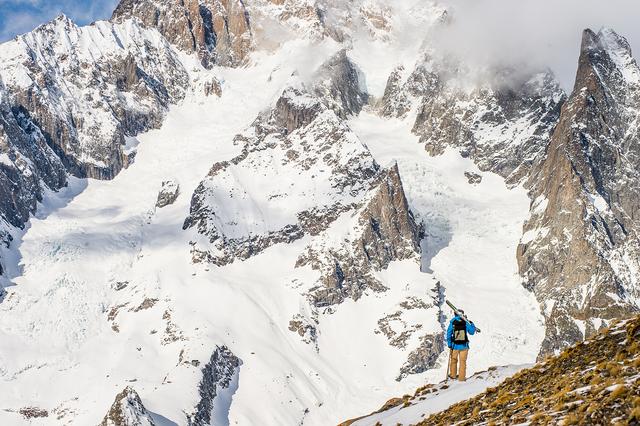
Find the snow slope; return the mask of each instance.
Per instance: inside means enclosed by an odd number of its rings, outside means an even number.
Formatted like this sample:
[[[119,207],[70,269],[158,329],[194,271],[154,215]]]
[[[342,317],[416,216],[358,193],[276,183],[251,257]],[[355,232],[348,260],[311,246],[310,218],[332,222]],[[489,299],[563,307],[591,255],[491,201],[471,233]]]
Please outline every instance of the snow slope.
[[[489,387],[495,386],[518,371],[528,366],[517,366],[500,367],[487,371],[482,371],[468,378],[466,382],[450,381],[440,383],[432,387],[428,387],[429,392],[421,395],[417,393],[414,397],[410,399],[410,403],[406,406],[402,403],[394,407],[362,418],[352,423],[352,426],[371,426],[375,425],[390,426],[416,424],[430,415],[446,409],[456,403],[470,398],[483,392]]]
[[[433,280],[439,280],[445,288],[445,296],[455,304],[464,307],[466,313],[483,331],[472,339],[472,350],[468,361],[471,371],[483,370],[492,365],[519,364],[533,361],[530,351],[538,347],[543,338],[542,319],[536,306],[534,297],[521,286],[514,255],[523,220],[528,214],[528,199],[523,188],[508,190],[503,180],[495,174],[480,172],[470,160],[463,158],[453,150],[448,150],[443,156],[428,157],[416,137],[410,133],[412,119],[399,120],[382,118],[370,113],[363,113],[352,121],[351,126],[372,151],[375,157],[383,166],[397,160],[410,205],[419,218],[424,221],[427,235],[423,242],[422,269]],[[464,171],[480,174],[483,178],[479,185],[469,184]]]

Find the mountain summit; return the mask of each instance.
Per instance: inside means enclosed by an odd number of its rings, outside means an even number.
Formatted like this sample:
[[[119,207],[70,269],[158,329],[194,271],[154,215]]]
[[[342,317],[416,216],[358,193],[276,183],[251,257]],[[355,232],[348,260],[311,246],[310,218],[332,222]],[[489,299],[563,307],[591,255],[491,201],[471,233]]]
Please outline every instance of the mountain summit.
[[[611,30],[604,29],[597,34],[587,29],[583,34],[578,70],[573,92],[565,104],[550,142],[546,158],[535,172],[535,183],[532,190],[532,214],[525,226],[525,233],[518,251],[520,270],[525,280],[525,286],[533,291],[541,302],[547,319],[547,334],[540,353],[556,350],[591,335],[609,320],[625,316],[638,309],[638,277],[640,250],[637,237],[640,227],[638,220],[640,176],[634,165],[640,157],[640,142],[637,121],[640,111],[640,71],[626,40]]]

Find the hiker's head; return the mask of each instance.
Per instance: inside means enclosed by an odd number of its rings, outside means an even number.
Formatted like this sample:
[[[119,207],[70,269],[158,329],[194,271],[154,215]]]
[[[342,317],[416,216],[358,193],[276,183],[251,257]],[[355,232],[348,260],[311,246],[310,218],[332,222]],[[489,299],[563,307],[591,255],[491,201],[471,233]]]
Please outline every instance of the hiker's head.
[[[464,310],[460,309],[459,312],[460,313],[464,315],[465,314]]]

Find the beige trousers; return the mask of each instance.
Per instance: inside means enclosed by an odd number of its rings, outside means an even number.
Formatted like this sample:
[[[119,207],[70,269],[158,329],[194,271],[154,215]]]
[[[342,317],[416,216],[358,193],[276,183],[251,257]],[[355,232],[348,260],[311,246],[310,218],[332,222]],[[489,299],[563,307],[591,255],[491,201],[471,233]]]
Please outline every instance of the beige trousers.
[[[456,378],[461,381],[466,381],[466,364],[468,352],[468,348],[463,350],[451,350],[450,364],[449,369],[451,377]],[[459,370],[458,367],[458,361],[459,363]]]

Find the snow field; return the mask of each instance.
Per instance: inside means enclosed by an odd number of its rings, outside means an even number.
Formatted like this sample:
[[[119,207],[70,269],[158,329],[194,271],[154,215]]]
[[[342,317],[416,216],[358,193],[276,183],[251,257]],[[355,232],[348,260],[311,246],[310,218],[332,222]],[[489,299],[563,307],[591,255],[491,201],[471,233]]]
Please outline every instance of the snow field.
[[[425,222],[426,237],[423,242],[422,269],[434,284],[438,279],[445,288],[445,296],[462,309],[483,331],[472,337],[468,365],[469,372],[484,370],[493,365],[533,363],[543,336],[543,321],[535,298],[520,285],[515,255],[517,243],[522,232],[522,224],[528,213],[529,200],[524,189],[518,188],[509,190],[498,175],[480,172],[471,161],[450,150],[441,156],[433,157],[427,156],[417,138],[410,133],[413,117],[404,120],[386,119],[365,111],[350,122],[350,126],[368,146],[382,166],[397,160],[408,202],[418,219]],[[478,185],[470,185],[464,175],[465,170],[481,174],[484,180]],[[444,377],[445,353],[440,371],[429,377]],[[450,309],[445,309],[447,320],[451,317]]]

